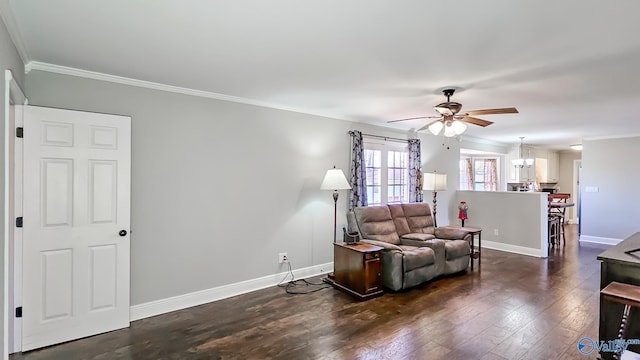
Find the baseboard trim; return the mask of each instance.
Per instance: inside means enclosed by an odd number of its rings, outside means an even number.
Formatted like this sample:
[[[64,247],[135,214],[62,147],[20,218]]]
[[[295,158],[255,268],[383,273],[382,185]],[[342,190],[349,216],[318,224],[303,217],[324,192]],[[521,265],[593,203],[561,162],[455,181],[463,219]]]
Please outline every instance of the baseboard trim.
[[[579,240],[579,242],[584,243],[604,244],[607,245],[615,245],[622,241],[623,239],[610,238],[602,237],[588,236],[584,235],[580,235]]]
[[[497,242],[482,240],[482,247],[485,248],[502,251],[541,258],[546,256],[541,249],[530,248],[516,245],[508,244]]]
[[[131,306],[130,309],[130,320],[133,321],[142,319],[211,302],[254,291],[277,285],[286,276],[287,272],[280,273],[208,289],[168,298]],[[333,270],[333,264],[332,262],[299,269],[292,271],[296,279],[301,279],[329,273]]]

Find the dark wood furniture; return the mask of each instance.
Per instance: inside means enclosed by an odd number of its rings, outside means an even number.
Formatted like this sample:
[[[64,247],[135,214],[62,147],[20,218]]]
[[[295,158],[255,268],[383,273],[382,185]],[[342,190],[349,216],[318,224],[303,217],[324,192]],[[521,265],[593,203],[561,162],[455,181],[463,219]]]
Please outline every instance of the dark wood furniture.
[[[334,243],[334,255],[335,257],[333,286],[350,294],[361,300],[366,300],[383,294],[381,278],[381,252],[384,248],[364,243],[349,244],[341,243]]]
[[[612,358],[616,360],[620,359],[622,354],[626,349],[625,345],[629,343],[630,338],[628,337],[627,330],[629,326],[629,320],[632,308],[640,308],[640,286],[620,283],[614,281],[612,282],[600,291],[600,303],[609,302],[618,303],[624,305],[623,312],[620,317],[620,322],[617,339],[619,342],[610,347],[607,352],[613,353]],[[633,341],[637,341],[639,339],[633,339]]]
[[[637,233],[628,238],[597,256],[597,259],[602,261],[601,264],[600,289],[602,290],[613,282],[640,286],[640,250],[634,253],[633,250],[640,249],[640,233]],[[604,301],[600,300],[599,340],[609,341],[617,338],[620,325],[621,318],[624,311],[624,305],[620,303],[608,301]],[[627,329],[627,338],[632,339],[640,339],[640,312],[632,312]],[[629,345],[629,350],[637,353],[640,352],[640,345],[633,345]],[[612,353],[603,352],[600,356],[604,359],[612,359]]]
[[[476,259],[478,260],[478,264],[481,265],[481,235],[482,229],[478,228],[470,227],[463,227],[451,225],[447,225],[449,226],[444,226],[444,228],[450,228],[457,229],[469,232],[470,236],[470,245],[471,249],[470,260],[470,266],[472,271],[474,268],[474,264],[473,260]],[[478,245],[476,250],[475,243],[475,238],[477,234],[478,240]]]

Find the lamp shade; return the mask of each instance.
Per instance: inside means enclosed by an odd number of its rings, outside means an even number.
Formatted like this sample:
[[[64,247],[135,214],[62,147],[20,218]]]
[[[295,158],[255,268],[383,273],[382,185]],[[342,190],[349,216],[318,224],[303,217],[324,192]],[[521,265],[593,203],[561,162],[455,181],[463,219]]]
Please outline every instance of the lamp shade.
[[[423,190],[430,191],[447,191],[447,174],[440,174],[433,172],[435,173],[424,173],[424,177]]]
[[[434,135],[438,135],[444,126],[445,125],[441,122],[443,121],[437,121],[428,126],[428,130]]]
[[[348,182],[342,170],[334,168],[327,170],[324,178],[320,188],[322,190],[338,190],[351,189],[351,185]]]
[[[462,122],[458,120],[454,120],[451,126],[453,128],[455,135],[459,135],[465,132],[467,128],[467,125]]]

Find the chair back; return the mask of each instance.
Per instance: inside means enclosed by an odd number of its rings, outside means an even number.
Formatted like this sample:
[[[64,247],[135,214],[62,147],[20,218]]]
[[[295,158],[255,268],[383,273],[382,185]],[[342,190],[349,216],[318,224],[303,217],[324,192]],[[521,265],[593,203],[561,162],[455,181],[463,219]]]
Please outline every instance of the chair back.
[[[548,201],[549,207],[548,212],[551,214],[560,215],[564,216],[565,214],[565,209],[553,208],[551,206],[552,203],[567,203],[571,195],[568,193],[557,193],[555,194],[549,194],[548,197]]]
[[[567,201],[571,196],[571,194],[567,193],[558,193],[554,194],[549,194],[548,197],[549,202],[558,202],[567,203]]]

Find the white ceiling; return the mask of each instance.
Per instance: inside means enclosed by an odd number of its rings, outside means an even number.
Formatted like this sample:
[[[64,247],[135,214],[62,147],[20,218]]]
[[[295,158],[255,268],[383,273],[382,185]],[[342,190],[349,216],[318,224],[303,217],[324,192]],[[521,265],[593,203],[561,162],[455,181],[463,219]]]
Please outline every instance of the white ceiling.
[[[383,1],[359,0],[302,1],[298,0],[188,0],[100,0],[3,0],[3,16],[26,62],[40,62],[244,98],[302,112],[386,126],[386,120],[436,114],[432,106],[444,100],[440,92],[445,87],[459,88],[452,100],[463,103],[463,110],[516,106],[521,114],[478,116],[496,123],[485,128],[470,125],[466,135],[514,145],[524,135],[526,143],[562,149],[585,138],[640,135],[640,0],[565,0],[549,2],[534,0]],[[420,128],[425,119],[389,125],[401,129]]]

